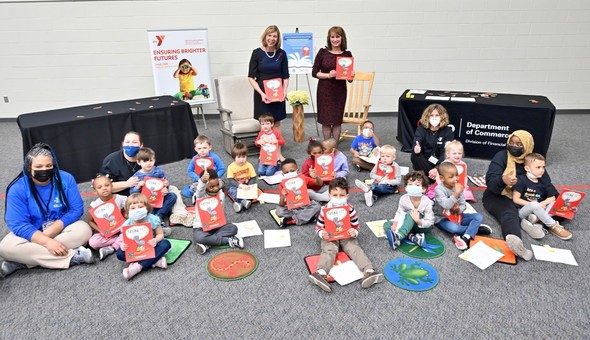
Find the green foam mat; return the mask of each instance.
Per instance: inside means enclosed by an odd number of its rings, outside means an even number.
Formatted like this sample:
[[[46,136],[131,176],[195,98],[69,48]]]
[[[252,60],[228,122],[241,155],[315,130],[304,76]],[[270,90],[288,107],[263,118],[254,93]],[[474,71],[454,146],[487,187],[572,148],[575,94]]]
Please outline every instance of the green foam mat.
[[[400,252],[412,257],[423,259],[429,259],[438,257],[442,256],[445,252],[445,246],[439,239],[432,235],[426,232],[425,236],[425,240],[422,246],[418,246],[406,239],[402,241],[399,247]]]
[[[188,249],[192,242],[193,241],[180,239],[166,238],[171,243],[171,247],[169,251],[164,255],[168,265],[175,263],[182,254]]]

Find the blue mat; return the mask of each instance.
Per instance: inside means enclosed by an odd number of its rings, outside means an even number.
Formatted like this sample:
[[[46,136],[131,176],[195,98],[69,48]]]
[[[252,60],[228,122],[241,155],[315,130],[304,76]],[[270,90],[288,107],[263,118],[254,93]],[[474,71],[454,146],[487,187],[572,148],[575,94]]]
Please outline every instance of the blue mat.
[[[437,271],[431,266],[425,262],[412,258],[398,258],[387,263],[384,268],[383,272],[386,279],[394,285],[400,288],[411,291],[426,291],[435,287],[439,281],[439,276]]]

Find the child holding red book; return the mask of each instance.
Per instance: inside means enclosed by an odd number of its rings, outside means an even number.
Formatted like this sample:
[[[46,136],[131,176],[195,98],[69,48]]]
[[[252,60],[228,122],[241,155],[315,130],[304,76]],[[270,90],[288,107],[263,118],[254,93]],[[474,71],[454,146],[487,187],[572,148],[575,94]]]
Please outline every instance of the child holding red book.
[[[358,267],[362,271],[364,276],[361,282],[361,288],[368,288],[375,284],[383,281],[383,274],[379,273],[374,269],[373,265],[360,246],[357,238],[359,231],[359,220],[356,211],[353,206],[347,203],[349,195],[348,183],[345,178],[338,177],[329,182],[329,189],[330,201],[322,208],[316,224],[316,233],[321,239],[321,251],[317,266],[317,271],[309,275],[309,280],[327,292],[331,292],[331,286],[327,281],[326,277],[332,267],[340,247]],[[331,210],[336,208],[344,208],[348,212],[344,224],[351,226],[345,233],[349,237],[331,241],[330,235],[333,233],[326,231],[328,223],[335,223],[335,221],[327,221]]]
[[[113,194],[113,187],[112,180],[108,174],[98,174],[91,182],[91,186],[97,195],[98,198],[90,203],[90,208],[95,208],[113,199],[115,205],[120,211],[122,215],[125,215],[125,206],[127,197],[119,194]],[[90,247],[99,251],[99,258],[101,261],[119,249],[120,245],[119,232],[112,235],[106,236],[102,235],[96,221],[94,219],[92,214],[89,214],[88,224],[96,231],[90,238],[88,242]]]
[[[322,143],[312,138],[309,141],[307,148],[307,152],[310,157],[306,158],[301,168],[301,173],[306,176],[311,177],[310,170],[315,169],[315,158],[323,154],[323,150]],[[312,184],[308,185],[308,192],[310,199],[320,202],[325,202],[329,201],[328,186],[329,181],[327,182],[323,182],[319,185]]]
[[[458,170],[454,163],[444,161],[439,165],[438,170],[441,183],[435,187],[435,193],[436,204],[435,213],[435,222],[439,228],[454,235],[453,240],[456,247],[460,250],[465,250],[469,248],[470,240],[474,238],[476,234],[487,235],[491,234],[492,230],[489,226],[482,224],[483,216],[478,213],[464,213],[466,206],[463,184],[459,182]]]
[[[195,196],[197,200],[195,211],[196,211],[193,228],[193,235],[196,249],[198,254],[203,254],[213,245],[228,245],[233,248],[235,247],[244,248],[243,239],[237,235],[238,230],[236,224],[228,223],[218,228],[207,231],[203,230],[202,222],[198,212],[198,200],[210,196],[218,196],[222,207],[223,197],[220,181],[215,170],[211,169],[206,169],[199,175],[200,179],[197,183]]]
[[[188,176],[193,180],[193,184],[182,189],[182,194],[187,197],[193,197],[202,171],[206,169],[215,169],[223,187],[223,181],[220,180],[226,172],[226,169],[219,155],[212,151],[212,146],[208,137],[204,135],[198,135],[194,141],[194,149],[197,154],[190,160],[187,170]]]
[[[280,130],[274,129],[274,117],[271,115],[266,113],[259,116],[259,121],[261,129],[256,139],[255,144],[259,146],[261,149],[259,164],[257,170],[258,176],[272,176],[278,171],[279,167],[277,162],[282,156],[279,147],[285,145],[285,141],[280,132]],[[274,154],[274,164],[269,164],[261,158],[266,156],[270,157]]]
[[[126,204],[127,220],[122,226],[127,226],[139,224],[148,222],[152,230],[152,238],[147,241],[150,246],[154,247],[155,257],[138,261],[139,262],[132,262],[127,268],[123,269],[123,275],[126,280],[129,280],[140,272],[151,269],[153,267],[158,267],[163,269],[167,269],[167,263],[164,256],[171,247],[170,242],[164,238],[164,234],[161,226],[161,222],[159,217],[151,213],[151,206],[147,197],[139,193],[135,193],[130,195],[127,199]],[[126,257],[125,253],[128,249],[128,245],[123,242],[123,236],[121,233],[118,240],[120,246],[116,254],[118,259],[122,261],[126,261]]]
[[[254,182],[256,177],[256,173],[252,164],[247,161],[248,153],[248,149],[246,145],[242,143],[237,143],[232,147],[232,151],[231,153],[234,160],[227,168],[227,178],[229,186],[229,195],[235,200],[233,204],[234,211],[238,213],[244,209],[246,210],[250,208],[252,202],[248,199],[241,199],[237,197],[238,188],[246,186],[246,187]]]
[[[355,180],[355,185],[364,192],[365,201],[367,206],[371,207],[378,198],[380,196],[394,194],[398,192],[398,187],[401,183],[401,170],[399,165],[395,162],[396,156],[396,149],[390,145],[383,145],[380,150],[380,159],[371,171],[370,176],[373,181],[371,187],[359,180]]]

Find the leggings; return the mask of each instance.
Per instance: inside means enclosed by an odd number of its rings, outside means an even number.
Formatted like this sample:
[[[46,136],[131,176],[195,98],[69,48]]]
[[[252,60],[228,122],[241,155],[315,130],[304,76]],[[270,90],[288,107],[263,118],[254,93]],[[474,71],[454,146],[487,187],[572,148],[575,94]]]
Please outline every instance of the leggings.
[[[492,193],[486,189],[483,196],[483,206],[500,224],[504,238],[508,235],[511,234],[521,238],[521,230],[519,213],[518,209],[510,198],[505,196]]]

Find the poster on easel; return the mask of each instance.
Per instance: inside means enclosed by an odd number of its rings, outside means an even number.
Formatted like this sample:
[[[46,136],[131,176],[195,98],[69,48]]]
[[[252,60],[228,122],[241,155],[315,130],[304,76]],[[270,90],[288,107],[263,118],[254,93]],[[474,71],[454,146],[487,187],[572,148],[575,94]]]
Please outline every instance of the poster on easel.
[[[282,47],[285,51],[288,57],[288,65],[290,75],[297,74],[311,74],[314,61],[313,38],[313,33],[283,33],[283,40]]]
[[[171,95],[190,104],[216,103],[213,92],[210,69],[208,42],[208,29],[173,29],[171,30],[147,30],[156,95]]]

